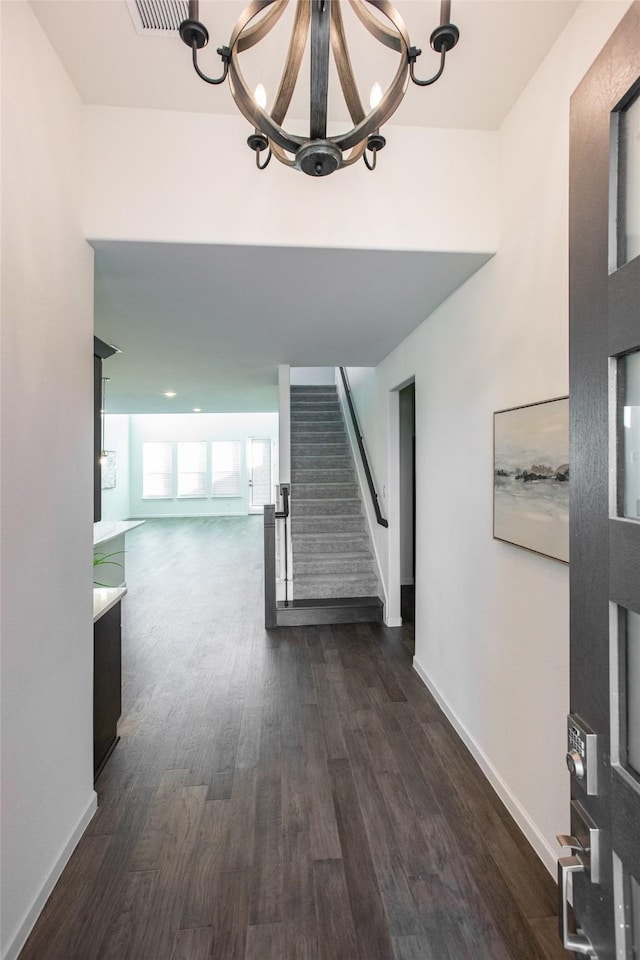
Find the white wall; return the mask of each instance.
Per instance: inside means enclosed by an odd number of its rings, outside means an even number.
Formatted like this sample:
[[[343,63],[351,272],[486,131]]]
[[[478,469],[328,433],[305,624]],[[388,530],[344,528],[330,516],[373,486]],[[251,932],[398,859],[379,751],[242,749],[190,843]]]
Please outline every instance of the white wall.
[[[496,208],[497,139],[494,132],[393,127],[374,176],[361,163],[327,178],[313,178],[292,172],[274,160],[265,172],[258,171],[246,143],[248,127],[242,117],[91,106],[86,111],[85,233],[90,239],[142,240],[202,243],[322,246],[346,248],[494,252],[498,242]],[[229,189],[242,169],[242,190]],[[194,162],[194,143],[206,163]]]
[[[82,105],[26,2],[1,3],[2,119],[2,538],[0,559],[2,583],[2,891],[1,956],[14,959],[94,808],[92,729],[92,594],[93,388],[92,253],[80,229]]]
[[[397,417],[398,403],[390,391],[416,375],[417,549],[416,668],[428,681],[551,870],[557,853],[554,835],[568,826],[569,784],[564,760],[565,716],[568,709],[569,567],[492,539],[492,413],[496,410],[568,393],[567,237],[569,96],[629,5],[595,1],[582,4],[500,129],[500,196],[501,238],[498,255],[452,296],[376,368],[350,369],[349,377],[379,486],[397,482],[398,471],[389,460],[388,448],[394,445],[389,416]],[[393,533],[377,528],[376,535],[389,588],[399,584],[398,555]]]
[[[119,414],[106,414],[105,419],[105,450],[116,452],[116,487],[102,490],[102,519],[111,521],[128,519],[130,515],[130,492],[129,415]]]
[[[259,413],[245,414],[233,414],[131,415],[130,422],[130,505],[131,516],[137,518],[192,516],[222,516],[245,515],[249,512],[249,498],[247,452],[247,442],[249,438],[269,438],[273,439],[274,469],[274,484],[278,482],[277,471],[278,458],[277,453],[278,413]],[[182,441],[193,441],[238,440],[242,442],[241,478],[242,496],[235,498],[162,499],[144,500],[142,496],[142,446],[145,441]]]
[[[290,367],[290,381],[291,385],[335,385],[336,381],[336,367]]]

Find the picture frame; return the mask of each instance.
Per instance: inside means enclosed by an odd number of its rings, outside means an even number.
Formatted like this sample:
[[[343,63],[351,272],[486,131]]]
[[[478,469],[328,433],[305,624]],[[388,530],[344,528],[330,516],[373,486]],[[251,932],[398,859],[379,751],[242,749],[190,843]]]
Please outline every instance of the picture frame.
[[[493,539],[509,543],[565,563],[569,563],[569,507],[570,485],[569,454],[569,398],[566,396],[496,411],[494,417]]]

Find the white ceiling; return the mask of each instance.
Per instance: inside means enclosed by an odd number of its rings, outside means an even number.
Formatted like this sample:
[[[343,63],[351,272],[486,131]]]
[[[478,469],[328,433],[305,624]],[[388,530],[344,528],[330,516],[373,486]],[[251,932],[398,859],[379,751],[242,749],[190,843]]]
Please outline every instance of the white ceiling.
[[[421,89],[411,85],[392,122],[410,125],[496,130],[576,8],[579,0],[452,0],[452,18],[460,28],[461,40],[449,56],[444,77],[431,88]],[[198,80],[191,65],[190,54],[178,37],[138,36],[124,0],[32,0],[32,7],[85,103],[130,107],[233,114],[237,112],[227,85],[212,87]],[[382,48],[357,25],[350,33],[352,55],[364,102],[374,80],[383,83],[392,77],[398,55]],[[438,58],[429,47],[429,35],[439,21],[439,0],[398,0],[397,7],[406,23],[412,43],[425,51],[416,64],[419,77],[435,72]],[[220,62],[214,50],[228,40],[234,24],[245,5],[245,0],[201,0],[200,16],[210,30],[211,42],[202,55],[203,66],[211,75],[218,75]],[[243,57],[252,59],[245,72],[250,83],[261,81],[272,96],[277,87],[290,24],[285,14],[270,38]],[[292,104],[291,116],[307,116],[303,96]],[[331,116],[341,120],[341,100],[337,96]],[[349,27],[350,8],[343,2],[345,22]],[[380,75],[381,57],[386,69]]]
[[[297,249],[96,242],[96,334],[125,351],[108,361],[110,412],[190,412],[195,406],[209,412],[275,410],[277,365],[364,365],[377,363],[487,259],[480,255]],[[31,5],[85,104],[236,114],[228,86],[210,87],[194,76],[189,52],[177,37],[138,36],[124,0],[31,0]],[[411,87],[392,121],[403,124],[478,129],[497,128],[576,8],[578,0],[452,0],[452,18],[461,30],[461,41],[449,56],[445,76],[432,88]],[[364,101],[374,79],[385,85],[395,70],[396,56],[349,27],[349,5],[343,3],[354,65]],[[433,73],[435,56],[429,48],[429,34],[439,19],[439,0],[398,0],[397,6],[406,23],[412,42],[425,50],[416,67],[419,77]],[[246,0],[201,0],[201,16],[213,37],[202,66],[211,74],[219,71],[215,48],[226,42]],[[285,17],[270,40],[245,56],[245,74],[251,83],[262,81],[273,96],[282,66],[279,52],[288,39]],[[306,92],[301,89],[290,113],[304,116]],[[337,97],[329,117],[340,120],[345,110]],[[178,395],[171,401],[161,395],[172,388]]]
[[[462,254],[203,245],[96,242],[95,334],[124,351],[105,362],[104,374],[110,378],[107,408],[112,413],[185,413],[199,407],[206,412],[251,412],[277,409],[277,364],[300,366],[375,365],[449,295],[489,258],[483,254]],[[175,391],[176,398],[164,398],[164,391]]]

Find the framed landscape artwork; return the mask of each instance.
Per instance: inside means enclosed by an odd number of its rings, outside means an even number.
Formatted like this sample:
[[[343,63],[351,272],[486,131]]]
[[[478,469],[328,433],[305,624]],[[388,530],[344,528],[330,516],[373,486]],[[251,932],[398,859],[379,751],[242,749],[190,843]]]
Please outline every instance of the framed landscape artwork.
[[[494,537],[564,562],[569,560],[569,398],[565,397],[495,412],[494,417]]]

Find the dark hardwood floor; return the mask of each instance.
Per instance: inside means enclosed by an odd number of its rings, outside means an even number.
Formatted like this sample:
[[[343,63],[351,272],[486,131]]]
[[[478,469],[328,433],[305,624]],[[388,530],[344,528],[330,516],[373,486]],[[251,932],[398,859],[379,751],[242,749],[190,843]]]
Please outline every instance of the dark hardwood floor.
[[[263,630],[261,517],[149,522],[126,537],[129,593],[123,604],[123,710],[120,742],[97,783],[100,808],[62,876],[21,955],[21,960],[556,960],[568,957],[557,941],[554,884],[411,667],[402,631],[372,624]]]

